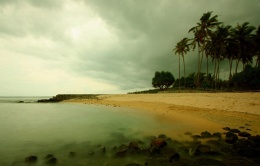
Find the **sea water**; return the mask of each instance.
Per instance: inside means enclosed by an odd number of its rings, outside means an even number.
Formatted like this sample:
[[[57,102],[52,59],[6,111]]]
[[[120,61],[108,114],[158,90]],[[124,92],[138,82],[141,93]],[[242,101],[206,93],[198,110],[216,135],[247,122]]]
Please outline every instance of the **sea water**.
[[[142,137],[147,133],[152,133],[156,134],[162,128],[170,130],[174,128],[174,125],[162,124],[155,120],[153,116],[146,116],[134,113],[136,110],[124,108],[93,105],[62,103],[37,103],[38,97],[0,97],[0,165],[6,166],[11,165],[27,165],[23,163],[26,156],[35,155],[40,159],[35,165],[45,165],[43,158],[48,154],[54,154],[58,159],[57,165],[112,165],[116,163],[103,161],[104,157],[100,159],[91,160],[90,154],[92,154],[103,145],[107,148],[111,148],[114,146],[119,146],[124,143],[127,144],[131,140],[137,140]],[[74,160],[69,159],[69,152],[75,152],[78,156]],[[17,103],[20,101],[24,101],[24,103]]]

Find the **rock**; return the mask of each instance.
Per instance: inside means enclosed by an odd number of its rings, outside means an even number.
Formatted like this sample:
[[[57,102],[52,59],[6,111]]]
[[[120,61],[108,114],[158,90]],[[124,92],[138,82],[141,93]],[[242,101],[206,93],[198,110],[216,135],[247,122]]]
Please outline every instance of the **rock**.
[[[233,144],[238,140],[238,136],[232,132],[228,132],[227,134],[226,132],[226,137],[225,142],[232,144]]]
[[[180,158],[179,160],[173,162],[173,166],[194,166],[194,164],[193,160],[184,158]]]
[[[140,149],[137,142],[131,141],[129,144],[128,148],[132,150],[139,150]]]
[[[217,132],[215,133],[214,134],[213,132],[212,137],[217,138],[222,138],[221,133]]]
[[[24,162],[29,164],[36,163],[38,158],[36,157],[38,156],[29,156],[25,158]]]
[[[116,156],[119,157],[125,157],[127,153],[127,149],[125,147],[124,149],[120,149],[120,150],[116,152]]]
[[[69,156],[72,157],[73,157],[77,154],[74,152],[69,152]]]
[[[251,146],[258,148],[260,148],[260,135],[255,135],[257,136],[249,136],[248,139],[249,141]]]
[[[209,131],[205,131],[201,133],[201,137],[204,138],[210,138],[211,137],[211,133],[207,132]]]
[[[248,158],[240,157],[232,157],[234,158],[229,158],[225,160],[225,162],[226,166],[256,166],[259,164],[254,163],[254,162],[247,159]]]
[[[231,129],[228,131],[235,133],[239,133],[241,131],[237,129]]]
[[[209,146],[205,145],[199,145],[195,151],[195,155],[201,155],[201,154],[209,152],[211,149]]]
[[[177,153],[173,153],[169,158],[169,162],[171,163],[180,159],[180,155]]]
[[[160,138],[166,139],[168,137],[164,134],[161,134],[157,137]]]
[[[226,165],[222,162],[217,160],[206,158],[199,158],[195,160],[194,163],[195,166],[224,166]]]
[[[130,163],[130,164],[125,165],[127,166],[142,166],[140,164],[134,163]]]
[[[54,165],[56,164],[58,160],[54,157],[49,159],[46,161],[47,164]]]
[[[152,148],[162,148],[166,146],[167,144],[167,143],[163,138],[159,138],[157,139],[153,139],[155,140],[151,141],[150,146]]]
[[[230,128],[228,127],[223,127],[225,128],[221,128],[226,131],[230,131]]]
[[[247,137],[251,136],[251,134],[247,132],[239,132],[238,135],[242,137]]]
[[[106,147],[105,146],[101,146],[99,150],[101,153],[106,153]]]
[[[49,154],[47,155],[46,155],[44,159],[47,159],[45,160],[49,159],[54,158],[54,155],[53,154]]]

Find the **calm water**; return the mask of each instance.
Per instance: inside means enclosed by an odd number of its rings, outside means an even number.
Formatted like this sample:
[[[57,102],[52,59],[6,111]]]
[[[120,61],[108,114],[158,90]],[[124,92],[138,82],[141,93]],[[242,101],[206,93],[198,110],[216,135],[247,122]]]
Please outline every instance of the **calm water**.
[[[106,165],[110,164],[98,159],[91,160],[87,154],[98,149],[97,146],[103,145],[107,147],[118,146],[122,143],[126,143],[132,140],[142,137],[147,133],[155,133],[163,128],[170,130],[177,126],[166,124],[161,124],[152,117],[143,116],[133,113],[135,111],[124,108],[119,108],[79,104],[59,103],[34,103],[38,98],[34,97],[28,98],[0,97],[0,165],[25,165],[23,162],[25,157],[31,155],[37,155],[40,159],[36,165],[44,165],[41,160],[48,154],[54,154],[59,160],[57,165],[87,165]],[[75,151],[78,158],[73,160],[67,159],[70,151]],[[31,103],[16,103],[21,100]]]

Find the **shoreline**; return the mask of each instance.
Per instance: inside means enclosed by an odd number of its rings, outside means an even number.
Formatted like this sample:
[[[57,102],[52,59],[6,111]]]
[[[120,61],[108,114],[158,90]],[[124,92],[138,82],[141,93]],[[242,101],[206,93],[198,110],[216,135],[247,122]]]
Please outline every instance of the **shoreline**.
[[[234,128],[249,132],[254,135],[260,134],[260,111],[260,93],[248,93],[170,93],[148,94],[126,94],[104,95],[98,95],[96,99],[71,99],[62,102],[102,105],[116,107],[123,107],[137,110],[133,113],[139,114],[138,113],[150,116],[154,116],[157,121],[164,123],[177,123],[186,127],[178,133],[174,132],[165,132],[162,128],[162,133],[168,134],[170,136],[187,132],[199,134],[199,133],[204,131],[215,132],[219,131],[224,127]]]

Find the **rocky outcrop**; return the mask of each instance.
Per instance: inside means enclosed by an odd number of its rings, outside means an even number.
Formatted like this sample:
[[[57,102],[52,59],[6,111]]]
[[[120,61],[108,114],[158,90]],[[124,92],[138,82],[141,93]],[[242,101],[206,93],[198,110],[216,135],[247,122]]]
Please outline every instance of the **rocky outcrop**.
[[[38,100],[38,102],[43,103],[61,102],[61,101],[73,99],[98,99],[97,96],[99,95],[95,94],[59,94],[49,99],[46,99]]]

